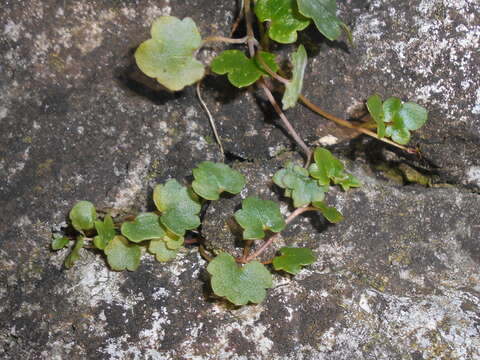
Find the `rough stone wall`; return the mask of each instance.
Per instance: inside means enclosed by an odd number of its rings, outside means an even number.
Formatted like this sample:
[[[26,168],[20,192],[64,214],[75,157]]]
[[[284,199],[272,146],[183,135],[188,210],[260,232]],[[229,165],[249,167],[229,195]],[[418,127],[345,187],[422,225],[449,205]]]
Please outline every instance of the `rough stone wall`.
[[[319,260],[295,277],[278,276],[264,304],[235,308],[211,296],[205,265],[195,248],[186,248],[173,263],[160,264],[145,256],[138,272],[112,272],[99,253],[85,251],[76,267],[66,271],[62,265],[66,252],[53,253],[49,249],[51,230],[63,224],[74,201],[82,199],[124,211],[152,209],[151,187],[171,177],[185,182],[196,162],[220,159],[206,117],[191,87],[177,94],[154,90],[135,80],[131,53],[148,35],[149,24],[157,15],[192,16],[203,34],[227,34],[236,14],[235,1],[205,0],[95,0],[89,1],[7,0],[0,7],[0,309],[0,359],[480,359],[480,214],[480,164],[477,156],[480,142],[480,43],[480,6],[477,0],[346,1],[339,4],[339,15],[352,27],[356,48],[340,42],[327,42],[311,28],[300,37],[309,54],[305,95],[338,116],[349,117],[372,92],[418,101],[430,110],[430,122],[413,137],[412,144],[422,149],[422,158],[411,157],[370,139],[358,138],[298,106],[287,114],[310,145],[328,143],[366,185],[350,192],[335,192],[329,200],[345,214],[345,222],[330,227],[318,216],[301,217],[283,237],[285,243],[312,246]],[[251,192],[282,199],[264,174],[272,174],[293,148],[261,95],[252,90],[236,91],[221,77],[208,77],[204,82],[204,96],[215,117],[229,155],[251,180]],[[227,221],[239,198],[207,210],[204,235],[212,247],[219,246],[220,219]],[[217,45],[201,52],[202,60],[211,59],[223,46]]]

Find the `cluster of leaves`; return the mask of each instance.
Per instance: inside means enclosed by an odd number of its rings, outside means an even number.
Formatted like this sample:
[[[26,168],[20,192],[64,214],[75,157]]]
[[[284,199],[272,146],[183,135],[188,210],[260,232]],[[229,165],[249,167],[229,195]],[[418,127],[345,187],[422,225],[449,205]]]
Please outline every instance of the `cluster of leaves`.
[[[407,144],[410,140],[411,135],[410,131],[419,129],[426,123],[428,116],[428,112],[424,107],[412,102],[402,102],[402,100],[396,97],[391,97],[387,99],[382,103],[381,95],[375,94],[368,98],[367,103],[367,107],[372,117],[377,125],[377,133],[380,138],[389,137],[394,141],[400,144]]]
[[[184,237],[186,232],[197,228],[200,224],[199,214],[202,206],[202,201],[218,201],[222,193],[239,194],[246,184],[245,176],[225,164],[206,161],[199,164],[193,171],[194,180],[190,187],[184,186],[173,179],[154,187],[153,197],[157,210],[153,212],[139,213],[133,220],[118,223],[108,214],[101,221],[93,204],[87,201],[80,201],[71,210],[69,216],[72,226],[77,233],[74,244],[64,264],[68,269],[79,259],[81,249],[90,241],[93,247],[103,252],[110,267],[116,271],[128,270],[133,271],[137,269],[144,249],[155,256],[159,262],[173,260],[184,243]],[[311,210],[317,210],[333,223],[339,222],[344,217],[334,208],[326,205],[324,198],[329,186],[312,174],[322,171],[329,175],[328,182],[344,184],[348,179],[350,185],[344,188],[361,185],[354,177],[343,172],[343,165],[326,149],[318,148],[315,153],[315,171],[311,173],[298,165],[288,163],[273,176],[274,183],[284,189],[286,196],[292,198],[294,207],[301,208],[312,204]],[[272,275],[265,265],[253,259],[242,266],[231,254],[221,252],[209,263],[207,270],[211,275],[211,283],[214,293],[237,305],[242,305],[250,302],[259,303],[266,297],[266,289],[271,287],[273,282]],[[234,218],[243,229],[243,239],[248,240],[264,239],[268,233],[280,233],[286,226],[286,221],[281,213],[279,203],[251,196],[242,200],[242,207],[234,214]],[[279,249],[280,254],[272,260],[273,269],[296,275],[304,266],[315,262],[313,250],[306,248],[286,247]],[[52,250],[59,250],[71,243],[68,237],[55,234],[52,240]],[[317,155],[327,152],[329,157]]]

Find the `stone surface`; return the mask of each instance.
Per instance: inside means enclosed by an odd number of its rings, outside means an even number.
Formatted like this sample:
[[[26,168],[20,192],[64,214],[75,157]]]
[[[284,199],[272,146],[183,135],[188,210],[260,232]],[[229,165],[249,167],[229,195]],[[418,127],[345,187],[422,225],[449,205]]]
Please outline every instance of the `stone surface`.
[[[68,272],[62,265],[67,251],[50,252],[51,230],[60,228],[75,201],[83,199],[121,211],[152,209],[151,190],[154,184],[172,177],[187,183],[193,166],[199,161],[220,159],[207,119],[191,87],[175,95],[161,91],[135,72],[132,56],[135,47],[148,36],[149,23],[158,15],[192,16],[203,34],[227,34],[236,14],[235,2],[198,0],[178,1],[167,0],[19,1],[3,1],[0,12],[0,178],[0,357],[7,359],[259,359],[435,359],[479,359],[480,263],[479,137],[479,1],[418,0],[407,2],[352,0],[339,4],[339,15],[352,27],[357,47],[324,40],[311,28],[300,37],[310,55],[305,94],[336,116],[352,116],[372,92],[415,100],[430,109],[430,122],[415,135],[411,146],[419,146],[424,157],[415,159],[367,138],[351,140],[354,134],[330,124],[300,106],[286,113],[310,145],[340,143],[333,149],[367,185],[347,193],[336,190],[328,200],[345,214],[345,222],[331,227],[317,215],[302,217],[285,232],[282,242],[313,247],[319,260],[295,277],[278,276],[264,304],[235,308],[211,296],[205,265],[194,248],[183,249],[175,262],[161,265],[146,255],[138,272],[110,272],[99,252],[83,251],[81,261]],[[261,94],[253,90],[235,91],[224,78],[208,76],[202,85],[204,98],[214,114],[230,160],[249,160],[236,164],[251,178],[251,192],[262,192],[262,196],[282,199],[267,178],[285,158],[277,155],[294,147]],[[239,195],[222,200],[207,210],[207,216],[228,217],[240,201]],[[212,249],[216,247],[215,230],[230,235],[211,221],[204,228]],[[217,44],[199,54],[205,62],[225,47]],[[283,211],[292,211],[284,201]]]

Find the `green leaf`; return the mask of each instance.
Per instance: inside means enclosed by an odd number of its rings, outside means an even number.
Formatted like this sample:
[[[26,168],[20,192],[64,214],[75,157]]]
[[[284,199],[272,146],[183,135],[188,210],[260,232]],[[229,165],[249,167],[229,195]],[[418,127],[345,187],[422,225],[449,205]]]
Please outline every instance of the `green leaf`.
[[[78,201],[74,206],[70,212],[69,216],[73,226],[77,231],[82,232],[85,230],[89,230],[94,228],[94,223],[97,216],[96,211],[94,206],[91,202],[85,201]]]
[[[423,107],[415,103],[411,102],[406,102],[399,111],[398,115],[403,121],[406,128],[413,131],[418,129],[422,127],[426,123],[428,116],[428,111]]]
[[[383,122],[388,123],[393,122],[396,115],[398,113],[402,106],[402,100],[396,97],[391,97],[384,101],[382,108],[383,108],[384,117]]]
[[[108,244],[105,248],[104,251],[107,257],[107,261],[110,266],[113,270],[121,271],[126,269],[130,271],[135,271],[138,267],[140,263],[141,251],[139,246],[130,242],[122,236],[115,236]]]
[[[328,221],[332,223],[336,223],[341,222],[344,218],[342,214],[334,207],[330,207],[328,206],[323,202],[314,202],[313,205],[317,208]]]
[[[385,132],[384,113],[382,105],[382,99],[378,94],[374,94],[367,99],[367,108],[372,117],[377,125],[377,133],[380,138],[382,138],[385,136]]]
[[[289,108],[294,107],[302,90],[304,74],[307,63],[307,54],[305,49],[303,45],[300,45],[297,52],[293,53],[292,56],[293,69],[291,82],[286,85],[284,95],[282,101],[284,110]]]
[[[174,234],[167,230],[165,235],[162,239],[165,243],[167,249],[172,250],[177,250],[184,245],[184,238],[175,234]]]
[[[328,190],[328,186],[319,186],[317,181],[316,181],[310,177],[308,171],[302,167],[289,162],[284,166],[286,167],[276,172],[273,178],[274,183],[280,187],[287,190],[284,195],[287,197],[291,197],[294,202],[294,207],[298,208],[309,204],[314,201],[323,201],[325,194]]]
[[[236,305],[244,305],[249,302],[256,303],[262,302],[266,296],[266,288],[272,288],[273,282],[271,273],[259,261],[253,261],[246,264],[241,268],[232,256],[226,253],[221,253],[209,263],[207,270],[211,275],[211,285],[214,292],[217,296],[225,297],[232,303]]]
[[[84,238],[82,235],[78,235],[75,244],[70,253],[65,260],[64,264],[67,269],[71,268],[74,264],[80,257],[80,250],[83,248],[84,244]]]
[[[336,17],[336,0],[297,0],[300,13],[308,18],[312,18],[318,30],[328,39],[332,41],[337,39],[341,35],[342,29],[348,29],[344,23]]]
[[[357,187],[361,186],[361,182],[352,175],[345,172],[343,163],[332,155],[331,152],[323,148],[315,148],[314,157],[315,162],[309,168],[310,175],[314,178],[317,179],[319,184],[323,186],[328,185],[332,180],[334,184],[340,184],[345,191],[352,187]]]
[[[93,242],[96,248],[103,250],[114,237],[115,237],[116,233],[112,217],[108,215],[104,217],[104,221],[95,221],[95,227],[97,231],[98,235],[94,237]]]
[[[166,242],[162,239],[158,239],[150,241],[149,248],[148,247],[149,252],[155,255],[157,261],[162,262],[166,262],[175,258],[178,252],[177,250],[169,249],[166,244]]]
[[[244,230],[243,235],[244,239],[262,239],[265,235],[264,230],[269,230],[273,232],[279,232],[283,230],[286,225],[278,204],[269,200],[262,200],[256,197],[248,197],[242,201],[242,209],[238,210],[234,215],[235,219]]]
[[[426,123],[428,116],[428,111],[424,108],[416,103],[410,102],[403,103],[398,97],[391,97],[385,100],[380,109],[379,102],[381,105],[381,99],[379,95],[372,95],[367,101],[367,108],[377,124],[377,132],[380,137],[387,136],[392,138],[392,140],[402,145],[407,144],[410,140],[411,136],[410,131],[416,130],[420,128]]]
[[[135,53],[136,62],[141,71],[150,77],[156,78],[158,82],[173,91],[182,90],[185,86],[190,85],[200,80],[204,75],[204,67],[202,63],[195,59],[194,54],[201,45],[201,37],[197,28],[194,22],[191,18],[185,18],[181,20],[175,17],[167,16],[161,16],[153,22],[151,30],[151,39],[147,40],[140,45]]]
[[[70,240],[66,237],[56,233],[55,232],[52,236],[52,240],[51,244],[52,250],[59,250],[63,248],[68,244]]]
[[[219,200],[219,194],[225,191],[232,194],[237,194],[241,192],[246,182],[245,177],[240,173],[232,169],[227,165],[222,163],[216,163],[209,161],[204,161],[197,166],[193,171],[193,175],[195,179],[192,184],[193,190],[202,197],[208,200]]]
[[[316,259],[314,254],[312,250],[307,248],[302,248],[284,247],[280,249],[281,256],[275,257],[273,260],[273,265],[276,270],[283,270],[291,274],[295,275],[299,273],[302,266],[309,265],[313,263]]]
[[[340,181],[346,178],[346,176],[344,173],[344,166],[341,161],[332,155],[331,152],[324,148],[316,148],[314,152],[314,157],[315,163],[310,166],[310,175],[316,179],[317,179],[320,185],[327,185],[331,182],[329,180]]]
[[[200,224],[200,219],[198,215],[201,209],[201,205],[197,196],[193,191],[179,184],[175,179],[167,181],[164,185],[157,185],[154,190],[153,199],[158,209],[162,214],[159,221],[169,230],[175,234],[181,236],[185,234],[186,230],[191,230],[197,228]]]
[[[239,50],[225,50],[213,60],[211,64],[211,68],[214,73],[222,75],[227,74],[230,83],[239,88],[248,86],[254,83],[262,76],[268,76],[268,73],[264,71],[255,59],[251,59],[246,57],[245,53]],[[277,72],[278,70],[278,66],[275,61],[275,55],[267,52],[260,52],[260,55],[265,62],[272,71]]]
[[[255,12],[258,18],[261,22],[270,21],[268,32],[268,36],[272,39],[280,43],[286,44],[295,42],[297,39],[297,31],[303,30],[310,24],[310,20],[306,18],[299,13],[296,0],[257,0],[255,7]]]
[[[159,216],[153,213],[142,213],[137,216],[133,222],[127,222],[123,223],[121,227],[121,234],[131,241],[137,243],[147,240],[158,238],[165,236],[165,232],[161,226],[159,220]]]

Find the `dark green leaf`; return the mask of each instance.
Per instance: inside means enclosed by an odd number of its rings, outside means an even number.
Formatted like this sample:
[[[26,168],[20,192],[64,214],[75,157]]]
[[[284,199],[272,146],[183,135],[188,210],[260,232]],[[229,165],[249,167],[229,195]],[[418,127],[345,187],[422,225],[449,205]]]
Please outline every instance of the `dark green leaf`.
[[[230,83],[239,88],[245,87],[254,83],[262,76],[268,76],[268,73],[264,71],[260,65],[253,59],[247,58],[244,52],[237,50],[225,50],[213,60],[211,64],[211,68],[214,73],[222,75],[227,74]],[[278,66],[275,61],[275,55],[267,52],[260,52],[260,55],[271,70],[275,72],[278,71]]]
[[[300,13],[308,18],[313,19],[318,30],[328,39],[332,41],[337,39],[341,35],[342,31],[346,26],[336,16],[336,0],[297,0]]]
[[[191,18],[186,18],[182,20],[175,17],[167,16],[161,16],[153,22],[151,30],[151,36],[152,38],[142,43],[135,52],[136,63],[142,72],[149,76],[157,79],[157,81],[172,91],[177,91],[200,80],[204,75],[204,67],[202,63],[195,59],[194,54],[201,45],[201,37],[195,24]]]
[[[265,230],[269,230],[273,232],[281,232],[285,227],[285,223],[278,204],[269,200],[262,200],[256,197],[248,197],[242,201],[242,208],[236,212],[234,216],[236,220],[244,230],[243,235],[244,239],[262,239],[265,235]]]
[[[110,266],[113,270],[121,271],[126,269],[130,271],[135,271],[138,267],[140,263],[141,251],[139,246],[130,242],[122,236],[115,236],[108,244],[105,248],[104,252],[107,256],[107,261]]]
[[[289,84],[287,84],[285,90],[284,95],[282,101],[284,110],[289,108],[294,107],[302,91],[304,74],[307,63],[307,54],[305,49],[303,45],[300,45],[296,53],[292,53],[292,61],[293,67],[292,78]]]
[[[384,117],[383,122],[388,123],[393,122],[396,115],[401,108],[402,106],[402,100],[396,97],[390,97],[384,101],[382,108],[383,108]]]
[[[78,201],[74,206],[70,212],[69,216],[73,226],[77,231],[82,232],[85,230],[89,230],[94,228],[94,223],[97,216],[96,211],[94,206],[91,202],[85,201]]]
[[[52,240],[51,244],[52,250],[59,250],[63,248],[68,244],[70,240],[66,237],[56,233],[52,235]]]
[[[240,173],[232,169],[227,165],[222,163],[214,163],[210,161],[204,161],[198,165],[198,167],[193,170],[193,175],[195,179],[192,184],[193,190],[202,197],[208,200],[218,200],[220,194],[224,191],[233,194],[239,194],[245,185],[245,177]]]
[[[256,303],[262,302],[266,296],[266,289],[272,287],[272,276],[268,270],[259,261],[253,261],[246,264],[241,268],[232,256],[226,253],[221,253],[209,263],[207,270],[211,275],[211,285],[214,292],[217,296],[225,297],[231,302],[236,305],[244,305],[249,302]]]
[[[168,248],[166,242],[162,239],[158,239],[150,241],[149,248],[149,252],[155,255],[157,261],[162,262],[166,262],[175,258],[178,252],[176,249],[174,250]]]
[[[310,21],[299,13],[296,0],[257,0],[255,7],[255,12],[258,18],[261,22],[270,21],[270,25],[268,29],[268,36],[277,42],[286,44],[295,42],[297,39],[297,31],[303,30],[309,25]]]
[[[75,244],[69,255],[67,257],[64,263],[65,267],[67,268],[71,268],[74,264],[80,257],[80,250],[83,248],[84,244],[84,238],[82,235],[78,235]]]
[[[294,275],[298,274],[303,266],[311,264],[315,261],[315,256],[312,250],[307,248],[300,248],[284,247],[280,249],[281,256],[275,257],[273,260],[273,265],[276,270],[283,270]]]
[[[384,138],[385,134],[384,111],[383,110],[381,97],[377,94],[374,94],[367,99],[367,108],[372,117],[377,125],[377,133],[380,138]]]
[[[167,181],[165,185],[157,185],[154,190],[153,198],[158,209],[162,214],[159,221],[169,230],[175,234],[181,236],[185,234],[186,230],[191,230],[197,228],[200,224],[200,219],[198,215],[201,209],[201,206],[197,196],[193,191],[179,184],[175,179]]]
[[[319,184],[323,186],[329,184],[331,180],[335,184],[340,184],[344,190],[348,190],[351,187],[357,187],[361,186],[361,182],[352,175],[345,172],[344,169],[344,165],[326,149],[322,148],[316,148],[314,152],[314,157],[315,163],[312,164],[309,169],[310,175],[314,178],[318,180]]]
[[[310,177],[308,171],[302,167],[294,164],[290,162],[286,164],[285,168],[278,171],[273,178],[274,183],[284,189],[286,189],[285,196],[293,199],[294,203],[294,207],[298,208],[309,204],[314,201],[323,201],[325,194],[328,190],[328,186],[319,186],[317,181],[316,181]]]
[[[103,221],[95,221],[95,227],[97,231],[98,235],[94,237],[93,242],[96,248],[103,250],[114,237],[115,237],[116,233],[114,225],[113,220],[110,215],[106,215]]]
[[[121,234],[131,241],[137,243],[147,240],[165,237],[165,232],[161,226],[159,221],[159,217],[153,213],[142,213],[137,216],[133,222],[127,222],[123,223],[121,227]]]
[[[343,220],[343,216],[335,207],[331,207],[327,206],[324,202],[314,202],[313,204],[323,215],[328,221],[333,223],[337,223]]]

